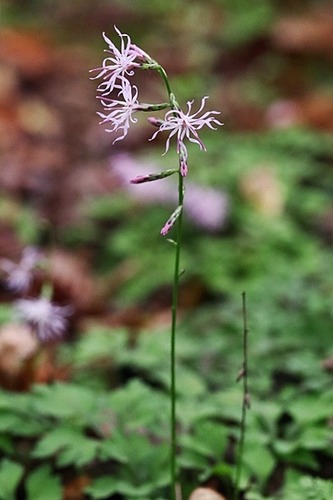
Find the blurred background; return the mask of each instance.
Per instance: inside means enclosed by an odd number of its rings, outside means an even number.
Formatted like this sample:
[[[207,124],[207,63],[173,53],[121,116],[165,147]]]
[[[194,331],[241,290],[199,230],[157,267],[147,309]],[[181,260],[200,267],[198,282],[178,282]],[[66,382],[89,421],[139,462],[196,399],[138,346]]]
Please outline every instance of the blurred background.
[[[242,326],[241,293],[246,290],[251,328],[250,360],[253,364],[253,386],[259,400],[271,397],[290,385],[296,390],[326,390],[333,368],[332,328],[333,160],[333,3],[319,0],[187,0],[85,0],[2,0],[0,42],[0,255],[17,262],[23,248],[31,244],[41,247],[49,259],[49,270],[58,304],[71,304],[75,309],[65,341],[49,346],[34,346],[39,361],[26,355],[20,341],[10,341],[6,335],[13,297],[2,280],[1,301],[0,361],[4,388],[20,390],[29,388],[34,381],[73,380],[102,387],[109,385],[96,371],[94,380],[81,366],[89,366],[90,358],[75,359],[74,349],[93,332],[124,328],[133,343],[143,331],[167,330],[169,323],[173,251],[158,233],[176,204],[176,184],[173,178],[142,186],[129,185],[129,180],[136,175],[175,167],[178,159],[172,150],[164,156],[165,138],[162,133],[152,142],[148,141],[154,131],[144,115],[123,140],[112,145],[115,136],[99,124],[96,82],[88,71],[101,65],[105,44],[100,33],[104,32],[118,46],[117,27],[166,69],[179,103],[185,107],[188,100],[195,99],[194,110],[204,95],[209,95],[206,109],[219,110],[224,127],[201,133],[208,152],[201,152],[196,145],[190,144],[182,265],[185,269],[180,296],[180,318],[185,337],[195,337],[199,350],[192,360],[184,354],[185,363],[200,359],[209,380],[208,389],[233,382],[241,359]],[[157,74],[139,73],[135,76],[142,102],[159,102],[165,99],[163,86]],[[93,362],[104,356],[107,340],[103,332],[100,351]],[[7,367],[8,352],[14,353],[13,366]],[[38,293],[38,281],[29,293]]]

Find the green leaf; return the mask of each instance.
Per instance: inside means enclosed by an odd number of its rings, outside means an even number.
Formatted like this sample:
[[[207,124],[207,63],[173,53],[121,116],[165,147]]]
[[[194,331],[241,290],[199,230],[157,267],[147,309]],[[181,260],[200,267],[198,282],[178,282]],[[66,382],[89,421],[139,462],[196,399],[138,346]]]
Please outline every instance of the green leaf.
[[[180,441],[183,447],[194,452],[206,457],[217,460],[222,456],[227,446],[228,432],[226,427],[222,424],[206,421],[196,423],[193,435],[184,435]]]
[[[58,427],[54,429],[44,434],[44,435],[37,444],[35,448],[32,453],[32,457],[41,458],[51,457],[55,454],[60,450],[69,446],[79,438],[80,440],[81,436],[80,431],[72,427]]]
[[[298,449],[300,444],[298,440],[297,441],[293,440],[277,439],[275,440],[274,440],[272,444],[274,450],[278,455],[282,459],[291,455],[294,451]]]
[[[74,363],[78,366],[84,365],[106,359],[111,363],[111,360],[117,360],[118,353],[127,349],[128,333],[123,330],[110,330],[110,328],[95,327],[90,330],[78,340],[74,354]]]
[[[112,411],[121,423],[126,429],[133,430],[143,427],[148,427],[152,430],[160,435],[165,433],[165,428],[166,416],[168,411],[169,405],[168,397],[159,391],[153,389],[138,379],[134,379],[125,386],[113,392],[108,398],[107,404]]]
[[[254,439],[250,432],[246,434],[244,452],[243,456],[244,468],[248,470],[252,474],[262,482],[266,480],[272,472],[276,463],[276,460],[274,456],[266,446]]]
[[[116,493],[122,494],[126,498],[140,499],[145,498],[152,498],[152,494],[156,491],[156,485],[153,483],[147,483],[143,485],[132,485],[125,481],[120,479],[116,479],[111,476],[103,476],[94,481],[84,490],[94,499],[104,499]]]
[[[301,446],[307,449],[312,450],[323,450],[326,448],[330,447],[333,437],[332,429],[328,427],[323,427],[312,426],[306,428],[299,438]]]
[[[18,486],[23,475],[24,470],[23,466],[17,463],[7,459],[3,459],[0,465],[0,496],[1,500],[15,500],[16,496],[16,490]]]
[[[297,450],[289,455],[288,454],[287,461],[288,463],[293,465],[302,467],[306,467],[315,471],[319,469],[319,465],[314,455],[311,451],[304,449],[297,449]]]
[[[72,427],[59,427],[45,434],[39,442],[32,453],[33,457],[42,458],[51,457],[57,453],[57,464],[60,466],[75,465],[79,467],[88,463],[96,457],[100,445],[100,441],[84,436],[78,428]]]
[[[289,500],[331,500],[333,497],[333,480],[327,480],[310,476],[305,476],[294,470],[287,471],[287,474],[285,484],[283,491],[283,499],[285,498]]]
[[[85,490],[85,494],[86,493],[94,499],[104,499],[118,492],[119,492],[119,481],[111,476],[103,476],[93,481]]]
[[[2,325],[8,323],[12,320],[13,311],[11,306],[7,304],[0,304],[0,325]]]
[[[15,413],[15,408],[13,408],[12,412],[0,412],[0,432],[6,432],[18,436],[35,436],[39,434],[44,431],[45,427],[45,423],[35,418],[33,414],[27,415],[19,414]]]
[[[63,497],[61,481],[57,476],[53,475],[51,469],[49,465],[42,465],[42,466],[33,471],[28,477],[25,484],[27,493],[27,500],[62,500]]]
[[[42,385],[34,387],[33,410],[39,413],[57,418],[73,418],[82,423],[90,422],[91,418],[95,413],[98,394],[78,385],[57,383],[51,386]]]
[[[0,450],[6,454],[11,454],[14,450],[14,445],[11,438],[7,435],[0,435]]]
[[[88,438],[84,436],[80,436],[66,447],[60,452],[57,461],[57,465],[63,467],[63,466],[74,465],[77,467],[81,467],[91,462],[95,459],[98,454],[100,443],[99,441],[91,438]]]
[[[288,411],[300,425],[305,425],[314,422],[318,422],[330,418],[333,413],[333,397],[331,392],[320,394],[304,395],[289,402],[288,407]]]

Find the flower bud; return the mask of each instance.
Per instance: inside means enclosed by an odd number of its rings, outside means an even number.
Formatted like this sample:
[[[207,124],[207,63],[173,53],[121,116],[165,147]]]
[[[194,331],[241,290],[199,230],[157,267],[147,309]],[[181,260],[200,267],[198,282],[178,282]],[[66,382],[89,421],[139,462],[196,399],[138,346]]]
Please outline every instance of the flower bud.
[[[165,178],[176,173],[177,173],[177,169],[169,169],[156,174],[154,174],[140,175],[130,180],[131,185],[132,184],[139,184],[153,181]]]
[[[158,128],[163,124],[163,120],[155,118],[156,117],[148,117],[148,122],[154,126],[156,126]]]
[[[179,205],[172,214],[165,224],[161,230],[160,234],[163,236],[165,236],[170,230],[180,215],[183,207],[181,206],[183,205]]]

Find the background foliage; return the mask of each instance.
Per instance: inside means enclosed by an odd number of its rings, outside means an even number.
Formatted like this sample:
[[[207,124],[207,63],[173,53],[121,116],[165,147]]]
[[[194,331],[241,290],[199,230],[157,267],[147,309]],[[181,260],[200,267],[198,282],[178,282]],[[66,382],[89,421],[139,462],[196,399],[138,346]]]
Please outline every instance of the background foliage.
[[[241,292],[247,291],[250,329],[249,351],[251,408],[248,414],[242,481],[243,499],[331,499],[333,466],[332,441],[333,394],[332,389],[332,252],[333,230],[332,193],[332,108],[333,11],[330,2],[259,0],[250,5],[244,0],[180,1],[13,1],[2,2],[0,44],[0,227],[1,256],[15,260],[26,244],[40,245],[48,256],[58,303],[71,303],[76,311],[66,339],[50,345],[37,345],[27,352],[27,335],[11,316],[12,296],[1,281],[0,390],[0,499],[166,499],[168,494],[168,395],[169,383],[168,338],[172,249],[158,234],[172,207],[172,180],[161,181],[162,187],[149,186],[151,193],[129,187],[128,179],[148,168],[154,171],[174,167],[174,155],[161,156],[164,143],[147,143],[152,131],[142,120],[124,142],[111,146],[113,138],[97,125],[95,84],[88,79],[88,70],[99,65],[103,46],[100,31],[112,37],[115,24],[167,68],[180,102],[210,94],[209,107],[220,110],[225,124],[220,131],[202,135],[208,151],[202,154],[191,146],[183,256],[184,273],[180,297],[181,314],[177,344],[179,455],[184,500],[201,483],[231,499],[242,399],[241,386],[235,382],[242,360]],[[139,75],[144,100],[161,99],[160,83]]]

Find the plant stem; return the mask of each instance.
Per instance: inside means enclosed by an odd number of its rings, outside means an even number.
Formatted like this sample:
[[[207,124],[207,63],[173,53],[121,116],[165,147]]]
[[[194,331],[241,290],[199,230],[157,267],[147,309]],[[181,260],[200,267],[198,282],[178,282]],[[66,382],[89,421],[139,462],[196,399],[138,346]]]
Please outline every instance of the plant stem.
[[[248,386],[248,334],[249,332],[247,322],[247,316],[246,295],[244,291],[242,294],[242,306],[243,328],[243,361],[242,368],[238,377],[238,380],[243,379],[243,396],[240,429],[240,436],[237,455],[236,474],[235,476],[233,500],[239,500],[240,483],[245,440],[246,426],[246,419],[247,411],[250,407],[250,398]]]
[[[172,490],[171,495],[172,500],[176,500],[177,469],[176,462],[177,447],[176,430],[176,337],[177,317],[179,288],[180,264],[181,238],[182,234],[182,210],[177,220],[176,241],[173,287],[172,300],[172,312],[171,335],[170,343],[171,342],[170,356],[171,366],[171,385],[170,389],[171,393],[171,486]],[[184,192],[183,179],[182,175],[179,172],[178,197],[178,205],[183,205]]]
[[[176,340],[177,318],[179,290],[180,266],[180,259],[182,235],[182,218],[183,210],[181,210],[177,220],[176,230],[174,271],[172,295],[172,315],[171,324],[170,347],[170,400],[171,404],[170,423],[170,437],[171,441],[170,462],[171,484],[171,500],[176,500],[180,497],[177,492],[177,481],[178,477],[176,460],[177,452],[176,412]],[[175,109],[177,105],[174,95],[171,88],[167,74],[163,67],[157,64],[155,68],[159,73],[162,78],[169,96],[169,100],[171,109]],[[179,170],[178,175],[178,207],[182,207],[184,198],[184,179]]]
[[[172,92],[171,88],[167,74],[164,68],[158,64],[157,64],[155,69],[158,71],[162,78],[166,87],[169,96],[169,98],[171,94],[172,96]]]

